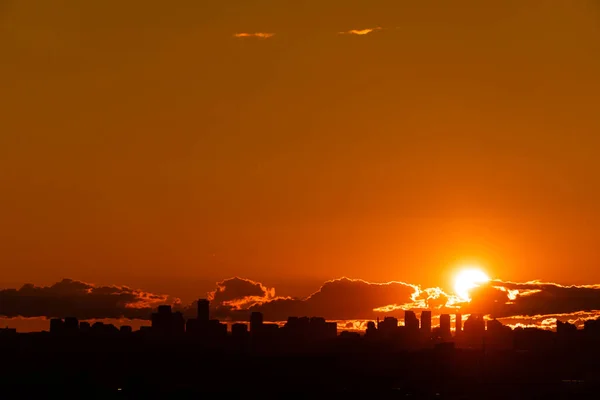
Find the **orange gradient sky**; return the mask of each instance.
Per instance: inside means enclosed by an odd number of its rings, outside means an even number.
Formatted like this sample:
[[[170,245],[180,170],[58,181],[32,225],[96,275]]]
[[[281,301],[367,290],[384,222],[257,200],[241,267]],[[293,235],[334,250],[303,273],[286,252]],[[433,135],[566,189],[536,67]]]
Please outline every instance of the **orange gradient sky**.
[[[345,275],[373,281],[399,280],[452,289],[452,269],[463,263],[482,265],[489,276],[516,281],[535,279],[568,283],[600,283],[600,9],[598,1],[396,1],[310,0],[293,4],[283,1],[126,1],[106,0],[58,2],[11,0],[0,3],[0,288],[29,282],[47,285],[65,277],[106,284],[125,284],[186,297],[214,287],[214,282],[228,276],[246,276],[284,289],[285,294],[308,294],[325,280]]]

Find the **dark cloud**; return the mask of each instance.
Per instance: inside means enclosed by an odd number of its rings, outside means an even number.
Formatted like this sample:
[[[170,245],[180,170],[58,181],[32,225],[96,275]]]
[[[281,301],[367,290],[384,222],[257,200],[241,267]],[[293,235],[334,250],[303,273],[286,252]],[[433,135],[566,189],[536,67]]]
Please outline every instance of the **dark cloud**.
[[[557,314],[533,315],[520,315],[497,318],[500,322],[512,328],[523,327],[523,328],[532,327],[544,329],[555,329],[557,324],[556,321],[568,322],[575,325],[579,328],[583,328],[586,321],[598,319],[600,316],[600,311],[577,311],[577,312]]]
[[[237,277],[233,277],[217,283],[217,287],[215,291],[209,293],[208,297],[211,301],[214,307],[228,307],[234,310],[238,310],[250,307],[254,305],[266,302],[275,298],[275,288],[268,288],[260,283],[247,279]]]
[[[58,317],[73,316],[81,319],[114,318],[148,319],[153,309],[156,305],[169,302],[168,297],[133,289],[123,286],[97,286],[79,281],[65,279],[51,286],[39,287],[29,283],[18,289],[8,289],[0,291],[0,316],[11,317]]]
[[[372,318],[377,315],[375,309],[393,304],[406,304],[414,301],[413,296],[420,290],[416,286],[401,282],[372,283],[356,279],[342,278],[326,282],[316,293],[304,299],[278,299],[252,307],[250,311],[260,311],[264,313],[266,319],[283,320],[292,315],[322,316],[328,319],[353,319]]]
[[[475,289],[471,292],[472,302],[466,307],[469,311],[486,313],[497,317],[530,316],[576,313],[576,312],[600,310],[600,285],[564,286],[556,283],[530,282],[523,283],[507,282],[497,280]]]
[[[267,303],[280,300],[289,300],[288,298],[276,297],[274,288],[269,288],[261,283],[248,279],[237,277],[233,277],[217,283],[216,289],[212,292],[208,293],[208,298],[211,302],[211,314],[213,318],[225,319],[241,321],[242,320],[247,320],[252,308]],[[189,316],[193,315],[196,306],[195,302],[192,306],[184,310],[184,314]]]

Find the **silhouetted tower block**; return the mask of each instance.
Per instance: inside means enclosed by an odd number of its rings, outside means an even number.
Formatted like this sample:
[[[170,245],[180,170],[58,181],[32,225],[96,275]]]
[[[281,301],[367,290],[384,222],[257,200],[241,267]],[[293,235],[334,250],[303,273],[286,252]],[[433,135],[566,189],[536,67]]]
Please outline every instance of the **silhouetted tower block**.
[[[95,322],[91,327],[90,329],[94,332],[97,333],[101,332],[104,328],[104,323],[100,322]]]
[[[264,333],[266,337],[273,339],[277,337],[277,334],[279,330],[279,326],[277,324],[273,323],[269,323],[267,324],[263,324],[261,328],[261,333]]]
[[[584,322],[584,331],[588,334],[596,335],[596,336],[600,335],[600,320],[597,318],[592,320],[588,320]],[[576,326],[574,330],[577,330]]]
[[[568,322],[563,322],[557,319],[556,321],[557,333],[558,336],[571,334],[577,331],[577,326]],[[585,326],[584,324],[584,328],[585,330]]]
[[[119,333],[119,329],[115,326],[112,324],[105,324],[101,322],[96,322],[91,326],[90,331],[91,334],[96,335],[106,336],[111,335],[115,335]]]
[[[449,314],[442,314],[440,317],[440,336],[445,340],[451,338],[451,319]]]
[[[210,305],[210,301],[206,299],[200,299],[198,300],[197,309],[197,318],[200,323],[207,323],[210,319],[210,310],[209,312]]]
[[[284,335],[288,340],[297,341],[302,341],[311,339],[314,334],[311,330],[311,320],[307,317],[302,317],[290,316],[287,321],[283,328]]]
[[[89,332],[91,327],[90,323],[88,322],[82,321],[84,322],[80,322],[79,327],[80,332],[85,333]]]
[[[413,311],[405,311],[404,324],[407,330],[412,333],[417,332],[418,332],[419,328],[419,321],[416,315]]]
[[[360,333],[358,332],[356,332],[342,331],[339,336],[341,340],[348,340],[354,342],[358,342],[360,339]]]
[[[66,317],[64,321],[63,328],[64,332],[71,335],[77,334],[79,331],[79,322],[77,318],[73,317]]]
[[[338,335],[338,326],[336,322],[328,322],[326,323],[325,334],[325,338],[328,339],[336,338]]]
[[[286,330],[292,334],[296,333],[300,330],[301,326],[300,320],[299,317],[295,316],[290,316],[287,321],[285,325]]]
[[[252,312],[250,318],[250,330],[251,334],[257,334],[261,333],[264,327],[263,316],[264,315],[260,312]]]
[[[383,321],[380,321],[378,330],[381,337],[386,338],[390,338],[396,334],[398,330],[398,320],[393,317],[385,317]]]
[[[161,309],[159,306],[159,311],[155,313],[152,313],[151,319],[151,323],[152,329],[155,333],[164,334],[166,333],[170,318],[170,307],[169,309],[169,313],[167,313],[165,308]]]
[[[248,335],[248,326],[245,324],[241,323],[237,323],[232,325],[231,334],[232,332],[232,337],[240,339],[245,339]]]
[[[456,314],[455,317],[455,335],[460,335],[458,334],[462,333],[462,314]]]
[[[185,330],[185,320],[182,313],[180,312],[173,313],[170,305],[162,305],[158,307],[158,312],[152,314],[152,328],[155,333],[162,335],[184,334]]]
[[[132,327],[127,325],[124,325],[120,327],[120,333],[125,335],[130,334],[133,332],[133,328]]]
[[[200,320],[193,318],[186,320],[186,334],[190,335],[191,336],[198,336],[205,332],[206,330],[206,325],[208,324],[200,324]]]
[[[571,335],[581,337],[584,339],[585,345],[589,348],[600,348],[600,319],[597,318],[592,320],[588,320],[584,322],[584,326],[582,331],[577,330]],[[557,331],[558,329],[558,321],[557,323]],[[570,340],[573,342],[574,340]],[[575,341],[578,342],[582,341]],[[581,344],[577,345],[580,346]]]
[[[56,318],[54,318],[50,320],[50,333],[55,334],[62,334],[64,331],[64,323],[62,319]]]
[[[495,319],[487,321],[486,326],[487,324],[487,331],[491,334],[496,334],[502,332],[502,331],[504,327],[501,322]]]
[[[209,320],[206,330],[206,335],[208,336],[208,340],[212,342],[219,342],[225,340],[227,336],[227,325],[222,323],[218,320]]]
[[[422,311],[421,314],[421,332],[424,337],[428,337],[431,336],[432,316],[431,311]]]
[[[103,333],[106,335],[117,335],[119,332],[119,328],[118,328],[113,324],[104,324],[104,326]]]
[[[568,322],[563,322],[556,319],[556,337],[558,345],[568,347],[572,347],[576,340],[576,336],[578,332],[577,326]],[[584,324],[584,332],[588,335],[590,332],[588,324],[587,328]]]
[[[173,313],[171,328],[171,333],[179,335],[181,335],[185,333],[185,319],[181,311]]]
[[[377,336],[378,332],[378,330],[376,327],[375,322],[371,321],[370,320],[367,324],[367,327],[365,332],[365,336],[369,338],[373,338]],[[379,322],[378,320],[378,324],[379,326]]]
[[[309,327],[308,331],[310,340],[320,340],[325,338],[326,336],[327,324],[325,319],[321,317],[312,317],[309,321]]]
[[[471,314],[465,323],[464,330],[464,334],[467,341],[469,345],[473,346],[478,347],[483,345],[483,340],[485,333],[485,321],[482,314]]]
[[[497,349],[502,348],[507,349],[513,347],[513,339],[512,330],[509,326],[504,326],[501,322],[496,319],[487,321],[486,326],[487,326],[486,333],[486,347],[496,348]]]
[[[0,338],[13,338],[17,336],[17,332],[15,328],[11,328],[5,327],[7,328],[0,328]]]

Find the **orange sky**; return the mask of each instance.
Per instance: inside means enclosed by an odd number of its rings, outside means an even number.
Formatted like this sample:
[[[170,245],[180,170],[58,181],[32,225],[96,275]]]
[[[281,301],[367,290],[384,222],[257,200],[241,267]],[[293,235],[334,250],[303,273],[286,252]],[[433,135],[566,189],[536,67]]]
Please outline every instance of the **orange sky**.
[[[513,281],[535,279],[568,283],[600,283],[600,160],[600,7],[598,1],[395,1],[309,0],[292,5],[282,1],[163,1],[71,0],[59,2],[10,0],[0,4],[0,288],[30,282],[48,285],[65,277],[106,284],[118,283],[184,296],[214,288],[215,281],[237,274],[308,295],[324,280],[344,275],[374,281],[400,280],[450,288],[449,269],[464,260],[481,262],[491,276]],[[377,28],[364,36],[339,33]],[[270,33],[263,38],[234,34]]]

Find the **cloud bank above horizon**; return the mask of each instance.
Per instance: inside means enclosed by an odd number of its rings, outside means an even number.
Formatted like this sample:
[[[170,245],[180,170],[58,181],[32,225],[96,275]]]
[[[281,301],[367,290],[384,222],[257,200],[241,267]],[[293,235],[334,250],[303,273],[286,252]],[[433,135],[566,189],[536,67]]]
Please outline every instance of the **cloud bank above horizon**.
[[[461,301],[457,296],[445,292],[439,288],[422,288],[418,285],[397,281],[377,283],[343,277],[325,282],[317,291],[304,298],[281,297],[276,295],[275,288],[268,287],[259,282],[239,277],[232,277],[217,283],[214,291],[208,293],[206,297],[211,300],[211,311],[214,318],[232,321],[246,321],[252,311],[262,312],[268,321],[284,321],[289,316],[322,316],[329,320],[345,321],[356,320],[371,320],[388,316],[403,317],[405,310],[432,310],[435,315],[446,313],[482,313],[492,318],[496,317],[511,326],[554,328],[556,319],[581,325],[587,320],[600,316],[600,285],[564,285],[534,281],[522,283],[494,280],[471,291],[471,302]],[[177,298],[122,286],[99,286],[70,279],[65,279],[53,285],[39,287],[32,284],[23,285],[20,289],[0,289],[0,318],[48,318],[74,316],[82,320],[110,319],[148,320],[153,310],[160,304],[169,304],[189,317],[195,316],[195,303],[183,305]]]

